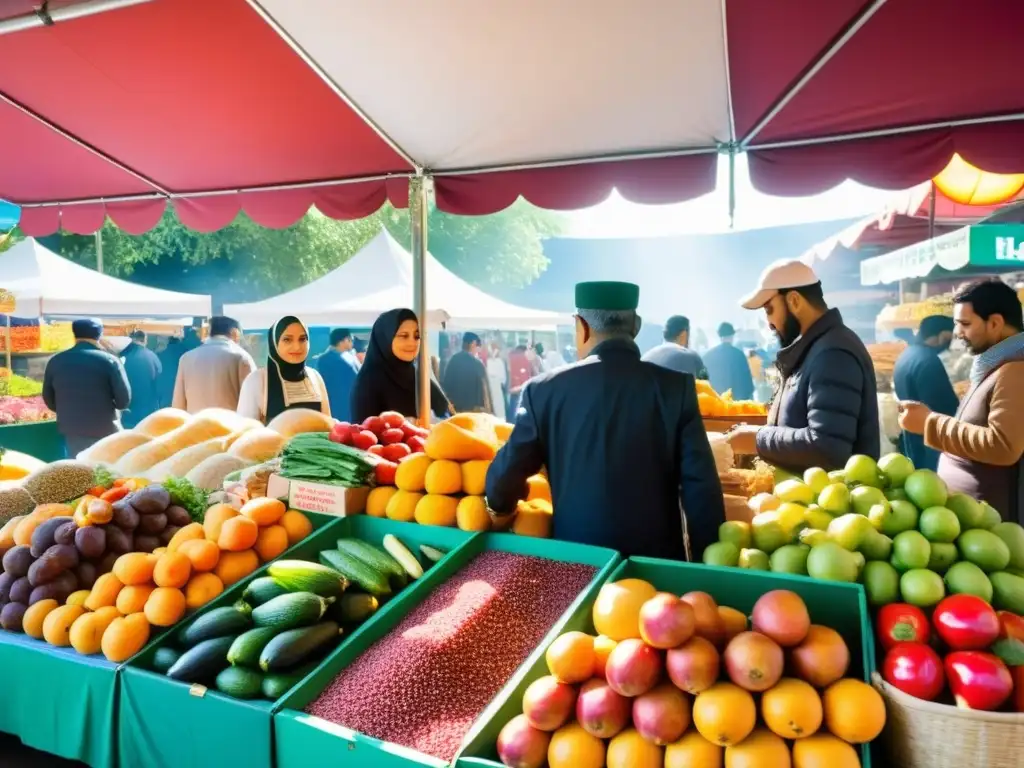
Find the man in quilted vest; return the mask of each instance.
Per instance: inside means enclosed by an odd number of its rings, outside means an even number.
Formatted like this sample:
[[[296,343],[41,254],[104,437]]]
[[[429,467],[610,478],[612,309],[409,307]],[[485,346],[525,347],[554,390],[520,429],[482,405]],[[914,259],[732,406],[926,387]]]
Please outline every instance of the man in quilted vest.
[[[908,432],[923,435],[926,446],[942,451],[937,470],[952,492],[962,492],[987,502],[997,510],[1005,520],[1020,522],[1024,513],[1024,418],[1019,411],[1024,394],[1024,313],[1020,300],[1011,287],[998,280],[986,280],[968,285],[954,297],[955,335],[965,341],[975,356],[971,373],[971,385],[954,417],[940,414],[917,402],[901,402],[901,427]]]

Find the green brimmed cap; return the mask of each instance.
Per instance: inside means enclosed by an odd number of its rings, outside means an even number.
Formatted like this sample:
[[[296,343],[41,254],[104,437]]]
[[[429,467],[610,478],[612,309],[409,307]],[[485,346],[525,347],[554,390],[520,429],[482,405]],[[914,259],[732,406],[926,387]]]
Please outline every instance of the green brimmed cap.
[[[585,309],[615,311],[634,311],[638,308],[639,298],[639,286],[631,283],[612,281],[594,281],[578,283],[575,288],[575,304],[578,309]]]

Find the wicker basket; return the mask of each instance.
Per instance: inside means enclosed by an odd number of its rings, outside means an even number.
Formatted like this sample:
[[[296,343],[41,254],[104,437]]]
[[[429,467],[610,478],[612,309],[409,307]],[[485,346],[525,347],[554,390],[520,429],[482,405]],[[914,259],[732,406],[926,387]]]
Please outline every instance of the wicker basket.
[[[1024,714],[969,711],[952,706],[925,701],[909,696],[883,681],[877,671],[873,676],[873,683],[887,701],[887,726],[883,739],[889,765],[905,768],[965,768],[970,765],[979,768],[1020,768],[1024,763]]]

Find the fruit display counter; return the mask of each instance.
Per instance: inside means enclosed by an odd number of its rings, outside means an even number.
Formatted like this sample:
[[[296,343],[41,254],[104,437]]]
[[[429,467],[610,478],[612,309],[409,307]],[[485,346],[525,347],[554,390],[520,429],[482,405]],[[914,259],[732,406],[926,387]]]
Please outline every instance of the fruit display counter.
[[[478,534],[430,571],[418,586],[415,610],[380,615],[283,699],[274,719],[276,765],[280,768],[327,766],[363,766],[381,768],[415,765],[440,767],[450,765],[463,741],[491,721],[506,693],[518,687],[525,672],[562,629],[566,617],[591,600],[621,558],[611,550],[513,535]]]

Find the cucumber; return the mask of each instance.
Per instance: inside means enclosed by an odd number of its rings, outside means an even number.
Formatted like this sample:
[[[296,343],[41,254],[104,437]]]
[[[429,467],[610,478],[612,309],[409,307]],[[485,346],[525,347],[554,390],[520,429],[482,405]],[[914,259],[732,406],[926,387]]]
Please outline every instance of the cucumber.
[[[385,535],[382,543],[386,551],[394,557],[403,567],[411,578],[415,580],[423,576],[423,570],[421,565],[404,544],[396,537],[392,534]]]
[[[267,673],[263,678],[261,690],[264,698],[274,701],[281,697],[316,668],[317,662],[311,662],[291,671],[274,673]]]
[[[227,653],[226,659],[233,666],[239,665],[243,666],[256,667],[258,663],[260,654],[265,646],[280,631],[272,627],[257,627],[247,631],[236,638]]]
[[[283,632],[271,640],[262,651],[259,661],[259,666],[264,672],[277,671],[291,667],[304,661],[309,655],[341,635],[341,630],[336,622],[326,621],[313,626],[294,629]]]
[[[320,560],[340,572],[349,580],[367,592],[378,597],[386,597],[391,595],[391,587],[385,574],[373,568],[352,555],[336,550],[324,550],[319,555]]]
[[[234,698],[243,699],[252,699],[260,696],[263,680],[263,676],[257,671],[240,667],[231,666],[224,669],[217,675],[215,682],[216,688],[220,691]]]
[[[344,538],[337,541],[337,549],[342,552],[350,554],[376,570],[388,576],[399,580],[398,587],[404,586],[407,581],[407,575],[401,564],[385,551],[363,540],[352,538]]]
[[[360,593],[350,592],[342,595],[339,599],[328,611],[329,618],[335,619],[341,624],[353,625],[363,622],[376,612],[379,607],[379,601],[372,595]]]
[[[342,574],[333,569],[318,563],[296,560],[287,560],[273,563],[268,567],[267,573],[276,582],[291,592],[310,592],[325,597],[339,597],[347,587],[347,582]]]
[[[164,646],[157,649],[154,654],[152,665],[154,671],[159,673],[164,674],[175,664],[182,654],[174,648]]]
[[[439,562],[447,553],[445,551],[426,545],[419,545],[420,552],[429,560],[433,563]]]
[[[226,654],[235,640],[235,635],[204,640],[185,652],[166,673],[169,678],[188,683],[201,683],[210,679],[227,666]]]
[[[334,603],[334,598],[325,598],[309,592],[297,592],[276,597],[253,610],[252,619],[257,627],[270,627],[280,631],[313,624],[320,620],[330,603]]]
[[[242,600],[251,606],[254,607],[266,602],[273,598],[292,591],[268,576],[264,576],[255,579],[248,584],[242,596]]]
[[[187,649],[209,639],[230,636],[234,637],[251,628],[253,624],[248,606],[237,603],[233,606],[226,606],[214,609],[200,616],[179,633],[179,645]]]

